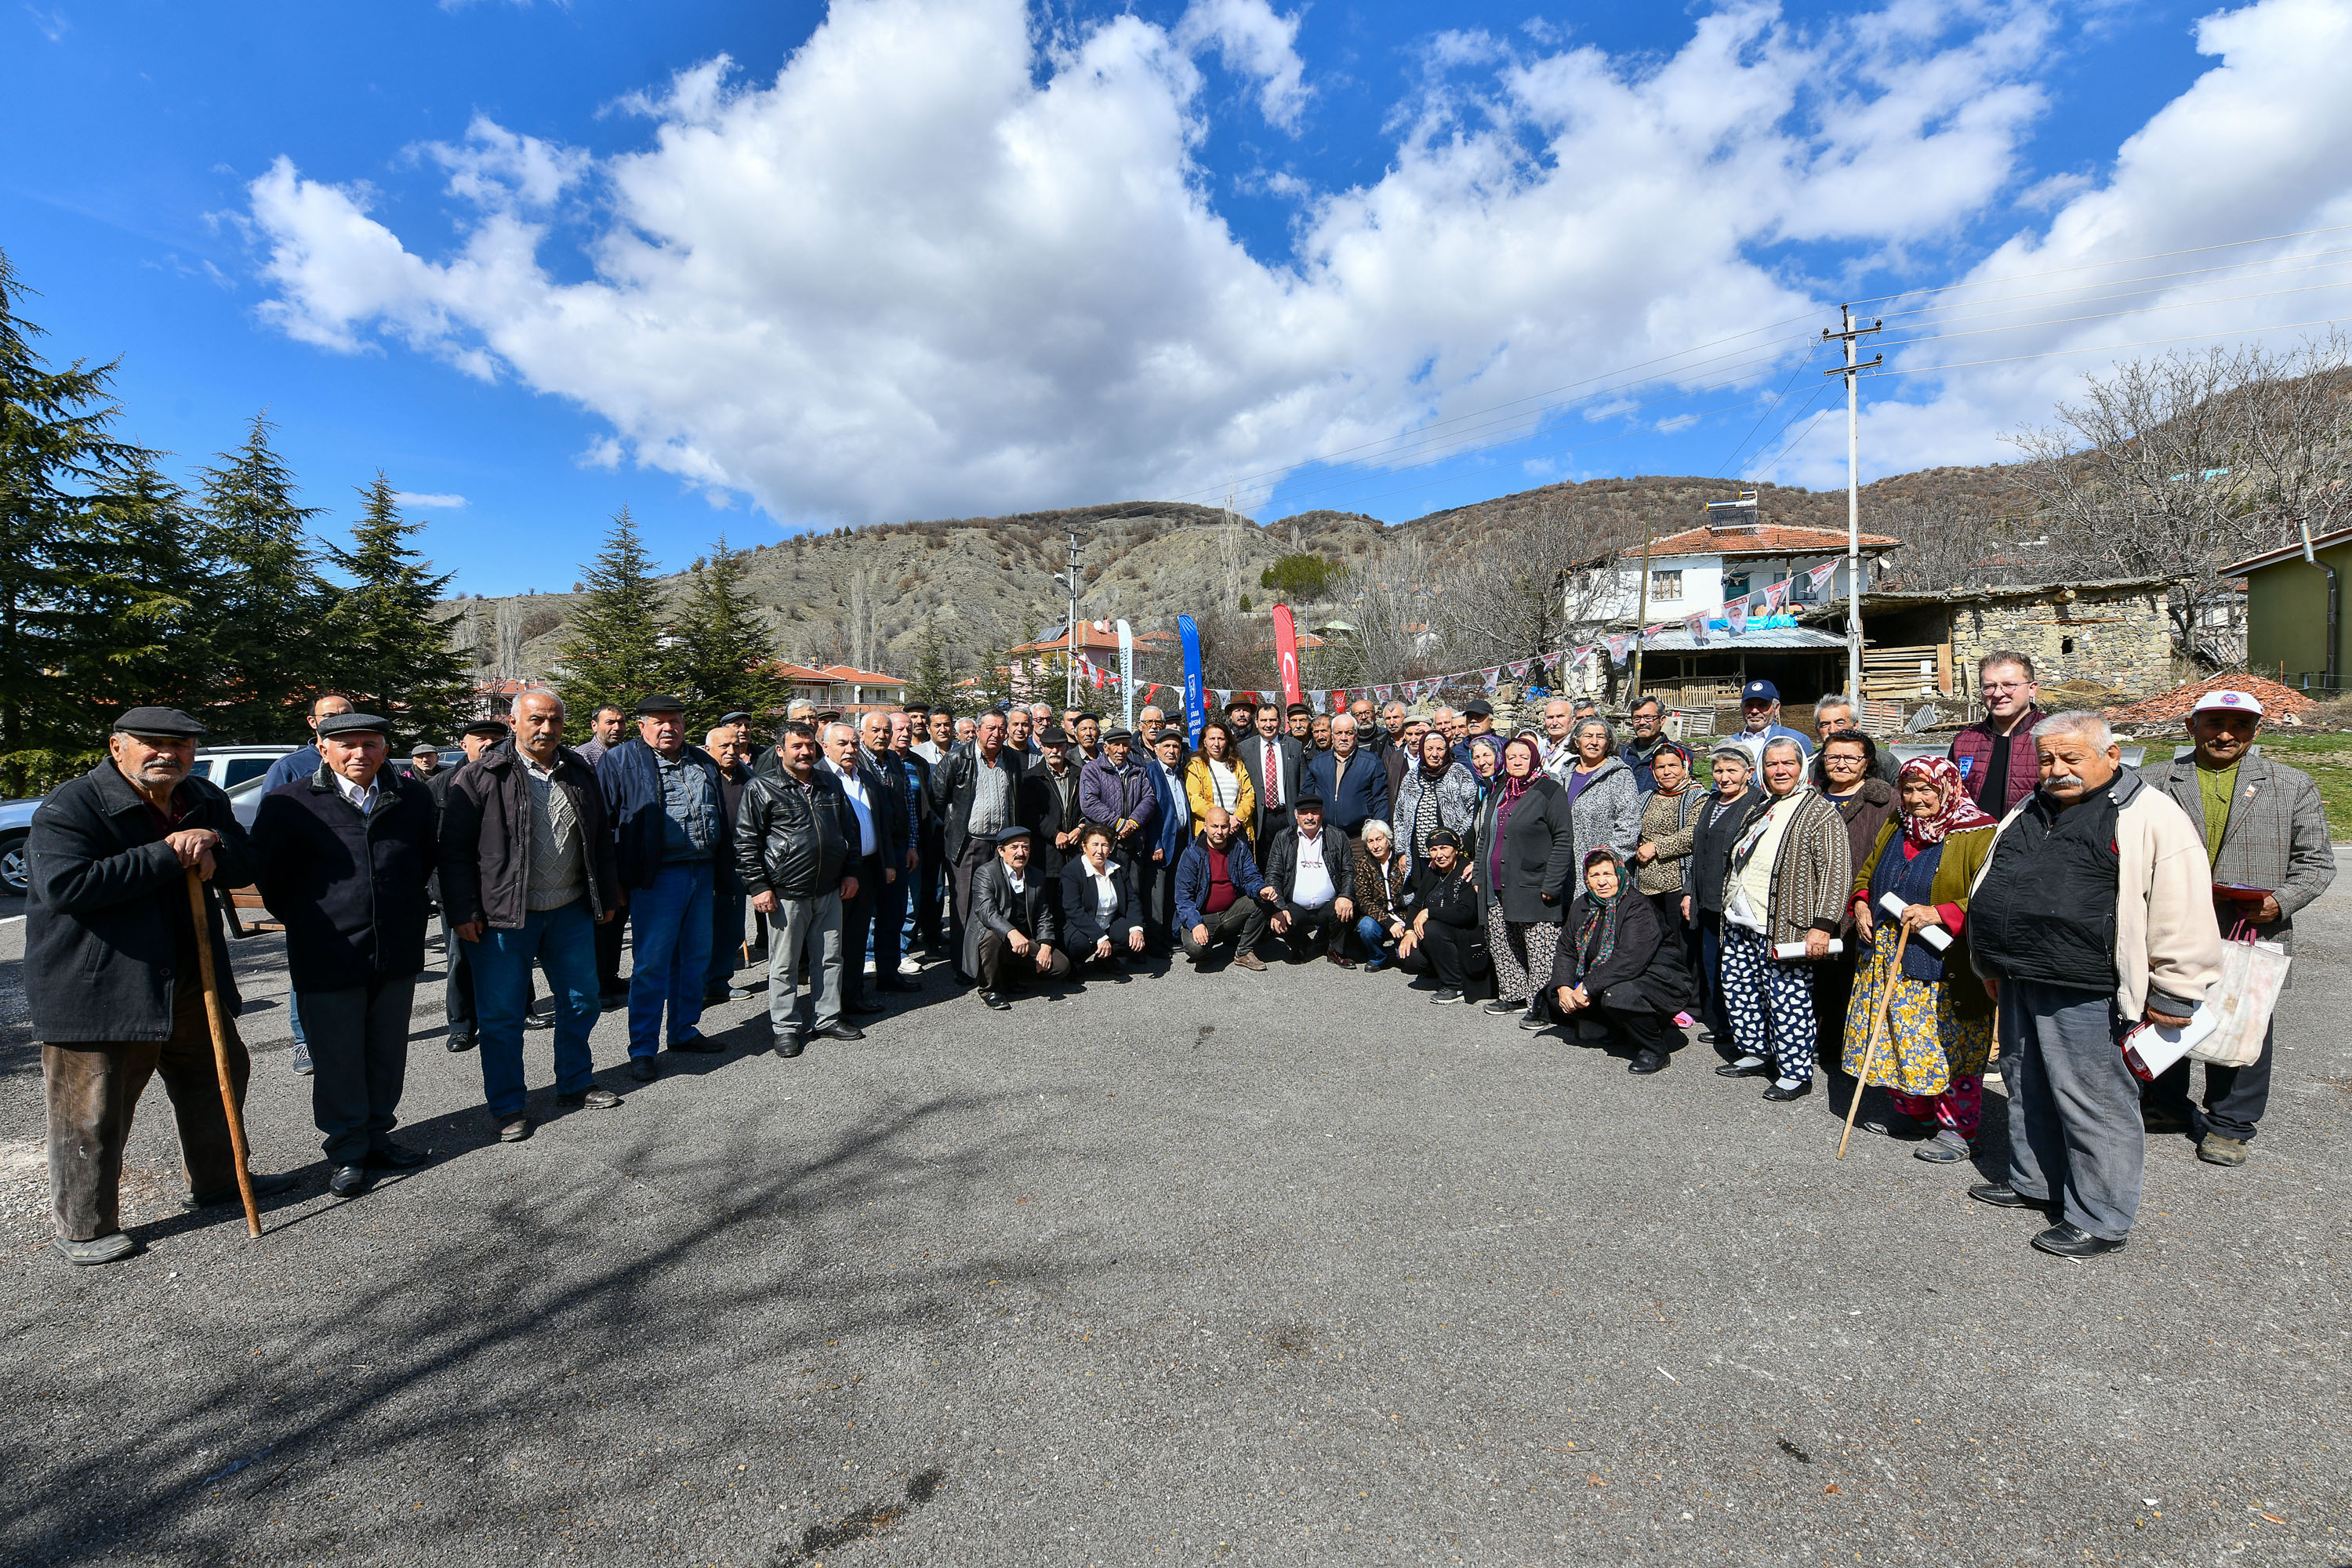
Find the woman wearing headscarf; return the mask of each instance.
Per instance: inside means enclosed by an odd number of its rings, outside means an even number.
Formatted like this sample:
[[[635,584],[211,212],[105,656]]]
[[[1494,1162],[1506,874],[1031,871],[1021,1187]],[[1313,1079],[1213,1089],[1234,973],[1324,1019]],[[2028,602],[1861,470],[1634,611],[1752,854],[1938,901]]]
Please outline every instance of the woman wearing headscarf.
[[[1604,1038],[1631,1049],[1630,1073],[1645,1076],[1664,1068],[1684,1037],[1670,1020],[1682,1006],[1690,984],[1680,935],[1661,919],[1658,906],[1631,887],[1625,863],[1610,848],[1590,850],[1583,862],[1585,889],[1571,904],[1549,978],[1558,1004],[1581,1038]]]
[[[1370,973],[1392,961],[1397,944],[1407,934],[1412,913],[1411,858],[1396,848],[1393,832],[1386,822],[1370,819],[1361,825],[1352,850],[1354,859],[1351,889],[1358,937],[1366,950],[1365,970]]]
[[[1669,939],[1683,944],[1683,969],[1694,986],[1676,1010],[1682,1024],[1688,1024],[1696,1003],[1696,983],[1700,959],[1697,929],[1685,917],[1684,905],[1697,817],[1707,799],[1691,782],[1691,752],[1678,742],[1659,741],[1649,760],[1655,788],[1646,799],[1632,863],[1635,888],[1654,904],[1661,928]]]
[[[1685,919],[1699,941],[1698,1016],[1708,1031],[1718,1052],[1727,1061],[1738,1056],[1730,1023],[1722,1003],[1721,984],[1722,897],[1732,849],[1761,796],[1752,785],[1754,756],[1736,741],[1723,741],[1712,749],[1709,760],[1715,790],[1697,804],[1693,822],[1692,850],[1683,906]]]
[[[1478,783],[1482,808],[1497,788],[1502,771],[1502,754],[1504,742],[1501,737],[1489,734],[1475,737],[1466,743],[1470,767]]]
[[[1468,1001],[1473,988],[1481,989],[1492,964],[1486,940],[1477,884],[1459,834],[1447,827],[1433,833],[1427,859],[1417,859],[1412,881],[1414,913],[1407,933],[1399,941],[1397,964],[1408,973],[1431,973],[1439,987],[1430,998],[1434,1005]]]
[[[1931,1118],[1938,1131],[1914,1154],[1937,1163],[1968,1159],[1977,1138],[1981,1109],[1981,1079],[1992,1040],[1994,1007],[1969,961],[1965,920],[1970,889],[1990,850],[1999,826],[1969,795],[1958,767],[1945,757],[1930,757],[1906,763],[1898,773],[1900,816],[1883,826],[1855,873],[1853,885],[1853,921],[1869,953],[1843,1021],[1843,1069],[1858,1075],[1882,994],[1891,986],[1886,1038],[1873,1059],[1869,1082],[1885,1087],[1911,1131],[1921,1131]],[[1912,931],[1898,972],[1894,962],[1898,921],[1881,903],[1890,895],[1904,906],[1899,923]],[[1949,934],[1950,945],[1938,953],[1922,937],[1931,928]]]
[[[1722,991],[1740,1057],[1717,1071],[1727,1077],[1759,1076],[1777,1065],[1778,1076],[1763,1095],[1769,1101],[1791,1100],[1811,1093],[1816,1041],[1810,966],[1826,956],[1844,918],[1853,879],[1844,825],[1834,805],[1807,781],[1802,745],[1790,737],[1773,737],[1761,749],[1764,796],[1732,849],[1723,896]],[[1776,954],[1782,946],[1794,949],[1788,959]]]
[[[1395,824],[1416,868],[1425,865],[1433,836],[1443,828],[1463,837],[1474,832],[1480,803],[1480,785],[1470,770],[1453,756],[1450,740],[1433,727],[1422,736],[1417,755],[1403,771],[1396,798]]]
[[[1570,744],[1576,760],[1559,777],[1572,822],[1574,852],[1579,858],[1596,848],[1612,848],[1622,858],[1635,855],[1644,805],[1638,779],[1619,755],[1609,723],[1596,715],[1579,720],[1570,731]]]
[[[1066,862],[1059,876],[1065,952],[1082,972],[1097,965],[1124,984],[1128,960],[1140,955],[1145,945],[1132,868],[1126,859],[1114,853],[1111,830],[1098,823],[1085,823],[1078,828],[1078,855]]]
[[[1846,828],[1851,862],[1860,867],[1896,809],[1895,786],[1874,776],[1877,754],[1875,742],[1859,730],[1846,729],[1830,731],[1822,738],[1811,768],[1812,782],[1837,808]],[[1825,1065],[1839,1059],[1861,950],[1851,914],[1839,931],[1845,950],[1812,966],[1818,1059]]]
[[[1565,905],[1571,894],[1572,828],[1565,794],[1559,783],[1541,771],[1536,746],[1527,740],[1512,740],[1502,748],[1502,771],[1481,810],[1475,858],[1498,994],[1485,1010],[1496,1016],[1524,1009],[1522,1027],[1542,1028],[1549,1020],[1541,991],[1550,972]]]
[[[1234,752],[1232,731],[1221,721],[1208,720],[1203,729],[1201,747],[1188,763],[1183,779],[1192,823],[1204,823],[1212,808],[1221,808],[1234,816],[1247,837],[1255,816],[1255,793],[1246,770]]]

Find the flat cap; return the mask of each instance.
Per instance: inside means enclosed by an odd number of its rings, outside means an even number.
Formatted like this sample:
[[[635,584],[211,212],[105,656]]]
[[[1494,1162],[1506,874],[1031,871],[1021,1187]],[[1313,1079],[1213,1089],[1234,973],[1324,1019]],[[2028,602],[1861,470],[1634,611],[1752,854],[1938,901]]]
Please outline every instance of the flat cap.
[[[1056,750],[1064,749],[1071,743],[1071,737],[1057,724],[1046,729],[1036,738],[1043,746]]]
[[[113,731],[157,738],[196,738],[207,734],[206,727],[179,710],[163,706],[142,706],[127,710],[117,719],[112,727]]]
[[[432,755],[437,758],[439,748],[428,742],[423,742],[412,748],[411,757]]]
[[[1114,728],[1102,734],[1099,739],[1106,744],[1113,742],[1132,742],[1135,738],[1134,732],[1125,728]]]
[[[334,715],[320,720],[316,731],[322,739],[354,733],[373,733],[388,736],[389,721],[378,716],[353,711]]]
[[[636,705],[635,711],[640,716],[664,713],[683,713],[688,706],[683,700],[672,695],[662,693],[653,693],[644,696]]]
[[[1465,715],[1491,717],[1495,710],[1491,703],[1483,698],[1475,698],[1463,705],[1461,710]]]
[[[715,722],[713,728],[725,727],[751,721],[753,715],[749,712],[741,710],[734,710],[720,716]]]
[[[1005,827],[1000,830],[995,837],[995,842],[1000,845],[1031,838],[1032,835],[1028,827],[1015,824]]]
[[[464,727],[460,734],[503,738],[509,733],[509,726],[502,721],[493,718],[475,720]]]

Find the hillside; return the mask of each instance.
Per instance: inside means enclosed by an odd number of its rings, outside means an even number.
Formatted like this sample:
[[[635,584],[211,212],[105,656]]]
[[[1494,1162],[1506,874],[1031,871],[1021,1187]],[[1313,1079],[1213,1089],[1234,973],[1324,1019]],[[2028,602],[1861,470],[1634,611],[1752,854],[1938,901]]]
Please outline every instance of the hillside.
[[[1127,617],[1140,629],[1169,626],[1178,612],[1205,610],[1227,596],[1227,583],[1262,601],[1258,574],[1285,553],[1307,552],[1339,563],[1364,556],[1386,540],[1412,540],[1440,561],[1542,523],[1574,523],[1600,539],[1683,530],[1705,520],[1705,502],[1736,496],[1734,482],[1686,477],[1645,476],[1549,485],[1387,526],[1361,513],[1304,512],[1262,527],[1246,519],[1229,531],[1220,510],[1176,503],[1137,501],[1001,517],[908,522],[801,536],[758,547],[747,558],[748,583],[772,617],[785,658],[810,663],[852,662],[854,653],[892,673],[911,668],[921,628],[936,621],[950,645],[965,653],[1026,641],[1060,620],[1065,609],[1055,583],[1075,531],[1084,554],[1082,613],[1090,618]],[[483,673],[543,677],[555,655],[571,594],[464,601]],[[1898,532],[1906,515],[2000,516],[2010,510],[2003,469],[1938,468],[1879,480],[1862,492],[1865,524]],[[1758,515],[1769,521],[1843,529],[1845,493],[1764,485]],[[520,656],[499,671],[496,629],[505,603],[521,635]],[[861,574],[873,632],[862,641],[853,626]],[[683,571],[665,580],[672,595],[684,593]]]

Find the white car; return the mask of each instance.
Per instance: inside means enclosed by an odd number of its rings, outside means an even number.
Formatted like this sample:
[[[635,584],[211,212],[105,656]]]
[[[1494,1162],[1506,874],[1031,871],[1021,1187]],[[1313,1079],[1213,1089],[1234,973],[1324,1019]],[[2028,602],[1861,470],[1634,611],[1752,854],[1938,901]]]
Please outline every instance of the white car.
[[[228,791],[240,821],[250,827],[253,808],[258,805],[260,781],[273,763],[298,748],[282,743],[199,748],[192,773]],[[0,896],[24,898],[30,889],[25,849],[33,816],[39,804],[38,798],[0,802]]]

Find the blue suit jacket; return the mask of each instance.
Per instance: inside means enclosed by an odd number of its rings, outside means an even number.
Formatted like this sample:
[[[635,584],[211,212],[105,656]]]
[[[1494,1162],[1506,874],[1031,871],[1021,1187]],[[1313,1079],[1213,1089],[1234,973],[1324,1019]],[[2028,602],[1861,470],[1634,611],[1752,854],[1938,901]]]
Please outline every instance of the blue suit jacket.
[[[1195,830],[1191,821],[1189,802],[1184,799],[1181,778],[1175,783],[1171,795],[1171,784],[1156,759],[1145,766],[1152,785],[1157,809],[1146,851],[1155,847],[1164,852],[1162,866],[1171,871],[1177,866]]]
[[[1334,788],[1339,759],[1336,752],[1318,752],[1307,765],[1301,793],[1316,795],[1325,802],[1325,821],[1353,837],[1367,819],[1387,821],[1390,806],[1387,771],[1382,760],[1360,748],[1350,760],[1343,784]]]

